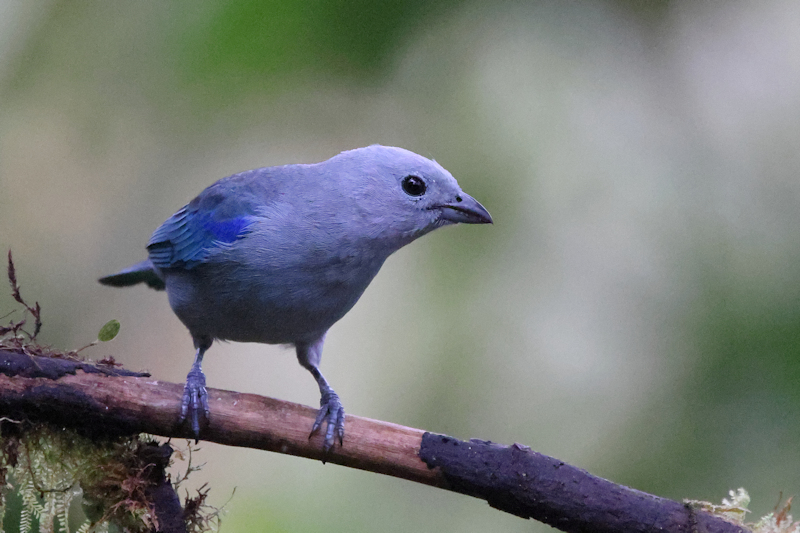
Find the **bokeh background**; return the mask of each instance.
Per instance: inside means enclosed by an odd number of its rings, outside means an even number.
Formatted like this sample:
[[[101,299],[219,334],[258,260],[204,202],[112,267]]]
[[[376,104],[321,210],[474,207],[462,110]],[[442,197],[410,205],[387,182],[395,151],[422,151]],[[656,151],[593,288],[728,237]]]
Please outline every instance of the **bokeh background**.
[[[609,479],[666,497],[718,500],[740,485],[750,490],[755,517],[800,488],[800,4],[792,0],[756,2],[633,1],[535,2],[327,0],[177,2],[31,1],[0,0],[0,250],[13,249],[24,296],[44,306],[42,341],[70,350],[91,343],[102,323],[117,317],[124,328],[116,340],[86,353],[96,358],[111,354],[130,368],[150,370],[157,378],[182,382],[192,360],[191,340],[161,294],[142,288],[115,290],[98,285],[95,279],[143,258],[149,235],[162,221],[216,179],[241,170],[277,164],[320,161],[346,149],[376,143],[402,146],[438,160],[494,215],[495,226],[462,226],[439,231],[394,254],[358,304],[328,335],[322,369],[352,413],[466,438],[523,443]],[[493,510],[484,502],[391,478],[264,452],[204,444],[193,460],[207,463],[191,482],[211,484],[211,504],[228,504],[222,531],[545,531],[547,527]],[[288,349],[224,343],[213,348],[204,364],[210,385],[317,405],[317,386]],[[0,291],[0,317],[14,307],[5,290]]]

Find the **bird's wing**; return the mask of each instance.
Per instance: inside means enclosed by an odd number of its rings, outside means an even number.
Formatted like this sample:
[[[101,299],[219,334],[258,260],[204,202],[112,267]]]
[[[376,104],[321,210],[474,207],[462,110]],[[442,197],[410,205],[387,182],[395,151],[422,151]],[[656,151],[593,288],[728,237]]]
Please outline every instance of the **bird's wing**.
[[[248,188],[246,183],[242,183],[238,180],[225,179],[211,186],[164,222],[153,234],[147,246],[150,260],[157,268],[175,268],[192,269],[205,261],[214,253],[226,247],[245,236],[249,231],[252,224],[258,217],[258,200]]]

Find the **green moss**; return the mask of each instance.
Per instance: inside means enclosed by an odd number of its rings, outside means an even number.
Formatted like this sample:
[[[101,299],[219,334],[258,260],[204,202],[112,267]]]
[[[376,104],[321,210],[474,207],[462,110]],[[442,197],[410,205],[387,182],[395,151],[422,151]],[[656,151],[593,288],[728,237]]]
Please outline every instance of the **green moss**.
[[[150,443],[136,436],[111,440],[93,441],[71,430],[55,428],[44,424],[23,424],[4,421],[4,431],[0,439],[2,477],[7,481],[2,492],[2,512],[5,513],[6,496],[9,490],[17,492],[23,504],[18,518],[20,532],[31,531],[36,521],[40,531],[106,531],[111,524],[118,529],[134,532],[150,530],[154,522],[151,504],[146,497],[146,489],[150,482],[146,474],[153,465],[143,464],[139,451]],[[76,507],[70,505],[77,496],[83,498],[83,513],[75,513]],[[16,521],[18,517],[7,515],[5,521]]]

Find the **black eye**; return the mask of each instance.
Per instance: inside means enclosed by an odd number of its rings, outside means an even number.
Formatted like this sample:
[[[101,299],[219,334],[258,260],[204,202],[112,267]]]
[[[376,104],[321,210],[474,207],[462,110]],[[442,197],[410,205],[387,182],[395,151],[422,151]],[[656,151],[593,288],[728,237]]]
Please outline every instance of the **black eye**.
[[[424,181],[419,177],[411,175],[406,177],[402,181],[402,188],[408,195],[413,196],[419,196],[423,195],[426,191],[426,185]]]

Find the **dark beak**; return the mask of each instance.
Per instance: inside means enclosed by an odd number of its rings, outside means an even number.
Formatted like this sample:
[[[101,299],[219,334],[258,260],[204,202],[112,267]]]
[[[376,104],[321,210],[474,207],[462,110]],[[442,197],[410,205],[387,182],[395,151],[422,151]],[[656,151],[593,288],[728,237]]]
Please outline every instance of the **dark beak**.
[[[453,202],[442,204],[434,207],[441,211],[440,217],[445,220],[455,223],[478,224],[493,223],[492,217],[486,209],[476,200],[470,196],[464,193],[460,193]]]

